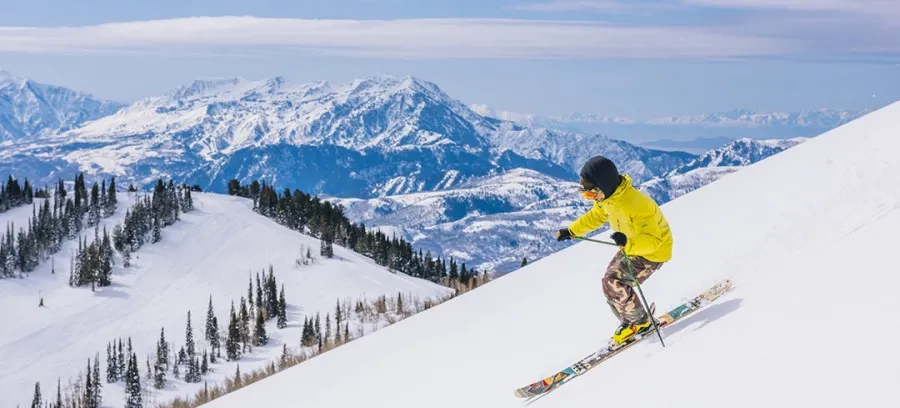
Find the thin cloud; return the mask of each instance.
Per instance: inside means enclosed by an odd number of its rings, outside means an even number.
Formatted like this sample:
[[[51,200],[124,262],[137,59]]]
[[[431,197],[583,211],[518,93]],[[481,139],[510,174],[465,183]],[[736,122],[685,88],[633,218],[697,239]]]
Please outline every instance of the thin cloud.
[[[254,53],[289,52],[317,55],[406,58],[579,58],[670,58],[723,59],[762,56],[783,56],[810,51],[803,42],[796,42],[787,36],[721,27],[679,26],[625,26],[590,22],[501,19],[408,19],[386,20],[321,20],[224,16],[126,22],[74,27],[0,27],[0,52],[53,54],[202,55],[249,55]]]
[[[848,24],[854,23],[874,24],[889,27],[895,27],[900,26],[900,1],[894,0],[682,0],[687,4],[698,6],[744,10],[766,11],[782,13],[789,12],[791,16],[824,17],[830,17],[836,22],[842,22]]]
[[[520,10],[545,11],[567,11],[590,10],[600,10],[604,11],[619,10],[632,10],[635,6],[631,4],[622,2],[618,0],[563,0],[557,1],[538,3],[517,4],[511,7]]]
[[[676,10],[680,13],[692,13],[692,20],[699,21],[706,17],[706,24],[695,23],[690,26],[695,28],[702,26],[717,32],[744,37],[776,39],[792,44],[808,57],[815,55],[827,55],[846,60],[847,55],[837,56],[838,53],[860,54],[867,53],[900,54],[900,37],[896,33],[900,25],[900,0],[648,0],[644,1],[618,0],[551,0],[543,3],[531,3],[517,8],[527,10],[549,12],[575,11],[625,14],[630,16],[632,21],[640,21],[640,17],[649,13],[657,13],[657,18],[669,11]],[[742,15],[731,15],[727,21],[721,23],[702,13],[717,9],[739,11]]]
[[[605,58],[610,57],[643,58],[683,57],[688,58],[722,58],[780,54],[795,51],[790,44],[783,41],[745,35],[737,35],[700,28],[672,27],[626,27],[587,22],[545,21],[502,19],[409,19],[387,20],[312,20],[225,16],[127,22],[73,27],[0,27],[0,52],[67,54],[116,53],[134,54],[236,52],[243,50],[258,52],[278,52],[291,51],[315,54],[370,57],[433,58]]]

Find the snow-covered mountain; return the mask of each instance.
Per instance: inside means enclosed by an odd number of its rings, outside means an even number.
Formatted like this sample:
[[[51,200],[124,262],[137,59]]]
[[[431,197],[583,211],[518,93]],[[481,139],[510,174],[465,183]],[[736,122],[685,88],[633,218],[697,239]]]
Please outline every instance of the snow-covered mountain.
[[[895,175],[900,174],[900,103],[895,103],[663,205],[674,234],[674,258],[641,286],[646,298],[664,310],[727,278],[733,282],[732,290],[707,307],[664,330],[665,349],[653,335],[538,400],[525,402],[512,396],[514,389],[552,374],[603,345],[618,324],[601,295],[602,272],[617,248],[588,242],[579,243],[469,293],[353,343],[209,402],[207,408],[228,408],[249,406],[290,407],[298,405],[356,407],[521,407],[527,405],[544,408],[593,406],[735,408],[775,406],[897,406],[895,387],[900,357],[892,324],[858,342],[848,331],[860,324],[860,312],[889,311],[900,308],[896,290],[900,277],[879,254],[890,254],[896,247],[895,231],[900,227],[900,196]],[[852,285],[855,271],[864,271],[867,284]],[[448,392],[448,385],[474,376],[478,378]],[[798,324],[815,330],[814,335],[798,335]]]
[[[389,196],[370,199],[331,199],[344,207],[349,218],[400,236],[420,248],[442,256],[465,260],[469,265],[501,275],[517,269],[523,258],[533,261],[553,253],[559,248],[551,239],[555,230],[569,223],[591,207],[578,194],[577,178],[560,179],[527,169],[517,169],[498,175],[471,180],[452,189],[430,192]],[[663,175],[637,184],[638,188],[652,196],[660,204],[713,182],[726,175],[801,143],[804,139],[758,141],[743,139],[705,153],[688,163]]]
[[[320,240],[284,227],[252,210],[253,204],[250,199],[207,193],[194,193],[194,210],[180,215],[181,220],[161,230],[161,242],[147,243],[131,255],[131,266],[124,269],[121,254],[116,252],[111,287],[68,287],[70,257],[79,244],[75,238],[64,242],[62,249],[23,279],[0,279],[0,327],[0,407],[30,406],[36,382],[40,383],[44,401],[55,401],[58,378],[64,394],[84,371],[87,361],[99,353],[103,407],[124,407],[125,395],[124,382],[107,383],[106,344],[119,338],[134,350],[144,388],[144,406],[153,406],[195,393],[207,382],[210,388],[224,383],[238,368],[245,374],[279,360],[285,346],[293,355],[299,355],[305,319],[320,316],[321,333],[337,333],[335,315],[337,303],[351,312],[344,314],[342,326],[353,338],[387,326],[387,314],[379,313],[363,316],[352,312],[356,301],[373,302],[382,295],[394,300],[402,295],[410,310],[425,300],[444,300],[452,290],[431,282],[390,271],[354,251],[334,245],[334,259],[319,256]],[[287,306],[286,327],[278,328],[274,319],[266,324],[268,344],[254,347],[235,361],[225,360],[229,311],[241,313],[240,299],[258,295],[255,277],[271,267],[281,291],[283,287]],[[211,347],[206,339],[207,311],[211,301],[221,337],[221,359],[209,365],[211,371],[198,383],[185,382],[186,366],[182,366],[180,379],[169,368],[164,389],[155,389],[146,378],[147,364],[156,364],[156,347],[162,331],[170,345],[170,362],[186,340],[186,327],[189,311],[198,355]],[[99,225],[111,232],[142,193],[119,193],[118,211]],[[24,226],[32,213],[30,205],[0,213],[0,225]],[[81,234],[93,240],[93,227]],[[248,296],[251,281],[255,293]],[[310,249],[312,259],[304,258]],[[45,307],[37,307],[41,298]],[[250,327],[255,327],[255,314]]]
[[[621,140],[613,139],[601,134],[591,134],[554,131],[542,128],[516,128],[506,123],[494,139],[494,145],[504,150],[511,151],[531,159],[550,161],[563,166],[571,171],[571,174],[577,176],[582,166],[589,158],[599,154],[605,155],[615,162],[620,170],[631,174],[637,184],[678,168],[694,160],[696,156],[687,152],[651,150]]]
[[[44,135],[48,135],[72,129],[88,121],[112,114],[125,105],[116,102],[97,99],[88,94],[61,87],[37,82],[0,69],[0,146],[6,141],[28,139]]]
[[[598,136],[589,136],[529,127],[480,115],[432,83],[408,76],[403,78],[379,75],[336,86],[323,82],[293,84],[280,77],[256,81],[234,78],[196,81],[162,96],[143,99],[119,111],[66,132],[14,144],[0,152],[0,172],[25,168],[39,184],[52,182],[58,172],[71,172],[81,168],[89,174],[111,176],[143,186],[162,175],[202,186],[206,191],[225,191],[227,181],[233,177],[244,183],[256,179],[313,193],[347,197],[373,197],[451,188],[469,179],[499,174],[512,168],[529,168],[557,177],[570,177],[588,154],[609,153],[642,180],[672,170],[694,158],[690,154],[648,150]]]
[[[548,241],[549,233],[590,207],[577,193],[578,184],[526,169],[516,169],[497,176],[492,176],[470,181],[449,190],[390,196],[370,199],[335,199],[330,201],[345,207],[345,214],[350,218],[390,233],[396,233],[417,247],[446,258],[452,257],[480,270],[487,270],[497,273],[511,271],[518,267],[523,257],[534,260],[558,249]]]
[[[714,149],[700,155],[695,159],[684,165],[664,175],[682,174],[698,168],[746,166],[795,146],[810,139],[808,138],[774,139],[770,140],[755,140],[747,138],[734,140],[719,148]]]
[[[744,138],[730,142],[724,146],[705,152],[690,162],[661,176],[644,183],[639,187],[660,202],[665,202],[669,201],[749,165],[793,147],[810,139],[801,138],[762,140]]]

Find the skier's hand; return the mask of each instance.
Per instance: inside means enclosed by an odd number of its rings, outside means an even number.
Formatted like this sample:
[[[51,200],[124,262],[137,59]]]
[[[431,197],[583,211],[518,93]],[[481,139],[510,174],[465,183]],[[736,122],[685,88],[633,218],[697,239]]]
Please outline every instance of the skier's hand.
[[[611,239],[615,242],[617,246],[621,247],[625,248],[624,247],[627,243],[627,238],[623,233],[619,232],[615,232],[611,235]]]
[[[563,228],[558,231],[556,236],[558,241],[571,240],[572,236],[571,230],[570,232],[568,228]]]

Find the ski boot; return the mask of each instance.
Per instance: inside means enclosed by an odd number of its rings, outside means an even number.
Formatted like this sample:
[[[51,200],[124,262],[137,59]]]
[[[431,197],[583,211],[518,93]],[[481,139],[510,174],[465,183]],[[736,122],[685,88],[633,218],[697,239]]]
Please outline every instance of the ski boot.
[[[652,330],[653,326],[649,318],[644,321],[635,323],[623,322],[613,334],[610,344],[616,346],[625,342],[636,335],[641,335]]]

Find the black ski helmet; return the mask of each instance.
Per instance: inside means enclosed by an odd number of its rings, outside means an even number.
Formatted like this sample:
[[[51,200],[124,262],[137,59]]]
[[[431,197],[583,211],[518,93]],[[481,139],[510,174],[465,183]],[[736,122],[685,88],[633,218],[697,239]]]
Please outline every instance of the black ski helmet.
[[[599,155],[593,157],[586,162],[582,168],[580,173],[582,186],[587,187],[594,186],[599,187],[606,197],[612,196],[621,181],[621,177],[614,163],[604,156]]]

